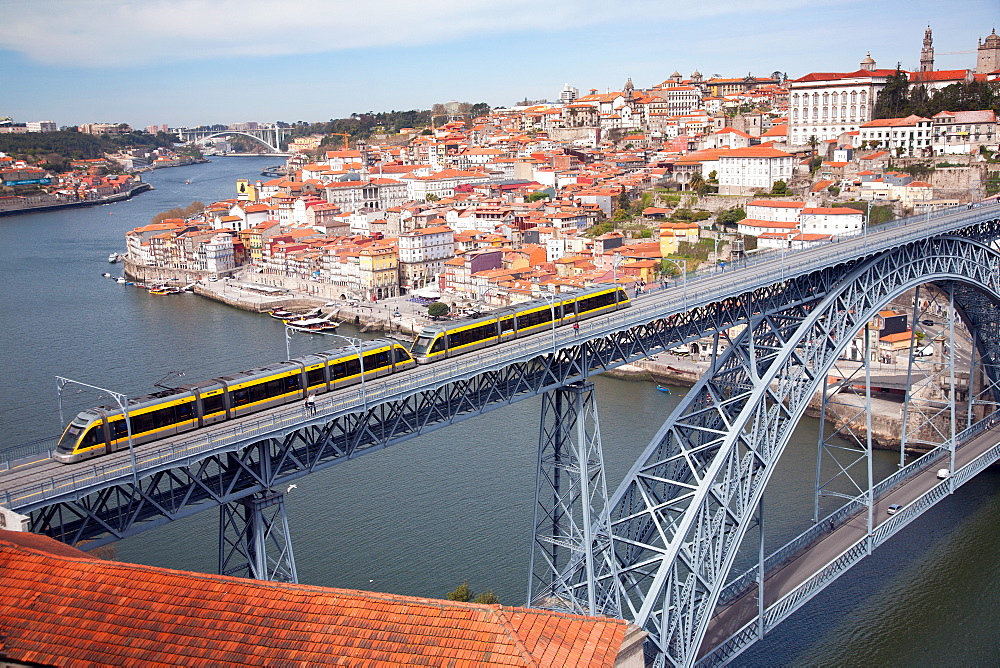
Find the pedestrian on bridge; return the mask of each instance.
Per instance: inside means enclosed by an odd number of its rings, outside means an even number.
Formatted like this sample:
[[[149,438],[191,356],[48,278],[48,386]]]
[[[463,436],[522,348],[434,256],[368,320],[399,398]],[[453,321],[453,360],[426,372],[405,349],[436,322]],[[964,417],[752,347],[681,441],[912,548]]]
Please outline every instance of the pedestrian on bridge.
[[[314,394],[310,392],[306,397],[305,402],[306,413],[309,415],[314,415],[316,412],[316,398]]]

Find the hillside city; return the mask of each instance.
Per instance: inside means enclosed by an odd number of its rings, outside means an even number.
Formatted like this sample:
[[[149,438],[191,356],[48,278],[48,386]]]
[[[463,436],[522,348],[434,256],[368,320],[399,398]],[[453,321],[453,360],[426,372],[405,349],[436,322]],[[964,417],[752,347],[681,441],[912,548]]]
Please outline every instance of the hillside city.
[[[886,117],[886,110],[940,106],[956,100],[966,108],[982,90],[995,104],[1000,73],[1000,37],[993,32],[978,44],[976,69],[935,70],[931,28],[924,35],[919,72],[879,68],[869,54],[850,72],[813,72],[791,80],[782,73],[732,78],[676,73],[647,89],[637,89],[630,78],[620,91],[581,91],[566,84],[556,102],[526,103],[507,108],[451,103],[441,106],[428,127],[384,128],[350,147],[347,133],[294,135],[281,176],[238,181],[235,196],[181,218],[163,218],[127,233],[127,271],[135,277],[189,281],[235,277],[263,286],[328,299],[376,301],[406,295],[441,298],[457,306],[505,306],[548,294],[610,281],[639,287],[706,264],[719,268],[759,251],[822,244],[892,218],[976,202],[1000,189],[996,108],[942,109],[932,114]],[[56,177],[39,166],[7,156],[0,158],[3,185],[42,183],[67,196],[85,198],[131,188],[133,175],[106,173],[109,164],[134,170],[192,162],[192,150],[160,146],[71,162],[69,171]],[[126,124],[89,124],[76,131],[106,136],[131,131]],[[50,121],[0,128],[8,132],[47,132],[56,128]],[[233,145],[221,139],[207,144],[206,153],[227,152]],[[164,137],[173,130],[157,125],[146,130]],[[256,123],[228,127],[235,133],[256,129]]]

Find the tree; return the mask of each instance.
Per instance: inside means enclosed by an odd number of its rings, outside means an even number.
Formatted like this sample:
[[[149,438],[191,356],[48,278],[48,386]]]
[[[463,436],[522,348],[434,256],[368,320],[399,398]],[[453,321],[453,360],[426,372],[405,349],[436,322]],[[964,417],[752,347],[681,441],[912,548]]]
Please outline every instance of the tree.
[[[470,587],[466,580],[454,590],[445,595],[447,600],[463,602],[474,602],[480,604],[493,605],[501,603],[499,599],[491,589],[477,595]]]
[[[700,172],[693,172],[689,180],[689,186],[692,191],[698,191],[700,187],[704,185],[704,179]]]
[[[440,201],[440,197],[432,193],[430,193],[425,196],[425,201],[430,202],[435,202]]]
[[[470,113],[473,117],[484,116],[490,113],[491,109],[490,105],[484,102],[478,102],[480,103],[473,104],[471,108]]]
[[[474,594],[469,586],[467,581],[465,581],[454,590],[446,594],[446,599],[448,600],[464,602],[468,602],[472,599]]]
[[[711,184],[717,184],[718,182],[717,177],[718,175],[716,170],[712,170],[709,174],[708,177],[708,182]]]
[[[788,194],[787,183],[783,180],[779,179],[773,183],[771,191],[771,195],[784,195]]]
[[[529,194],[526,198],[526,203],[532,203],[544,199],[550,199],[551,197],[549,193],[542,191],[537,191]]]
[[[909,114],[910,107],[909,100],[909,86],[908,75],[897,65],[896,71],[887,77],[885,86],[879,93],[872,112],[872,119],[893,118],[900,118]]]
[[[716,219],[717,223],[724,225],[735,225],[740,221],[746,218],[746,214],[744,209],[740,207],[729,209],[727,209],[719,213]]]
[[[814,155],[816,154],[816,149],[819,142],[817,135],[810,135],[807,141],[811,148],[811,154]]]
[[[434,302],[428,306],[427,312],[429,316],[434,318],[447,316],[451,309],[448,304],[441,302]]]
[[[617,207],[618,211],[623,211],[627,214],[631,204],[631,201],[627,192],[623,186],[621,189],[617,199]]]

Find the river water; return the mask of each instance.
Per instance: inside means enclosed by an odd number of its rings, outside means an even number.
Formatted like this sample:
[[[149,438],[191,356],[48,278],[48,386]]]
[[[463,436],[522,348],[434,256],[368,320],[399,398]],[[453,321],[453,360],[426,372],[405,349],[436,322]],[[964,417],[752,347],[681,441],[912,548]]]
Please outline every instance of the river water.
[[[132,395],[149,392],[161,377],[178,370],[191,382],[284,359],[284,332],[280,322],[190,295],[158,297],[101,277],[102,272],[121,273],[121,266],[106,263],[109,252],[124,250],[123,233],[171,207],[232,197],[236,178],[253,178],[275,158],[217,158],[210,164],[160,170],[145,176],[156,189],[121,204],[0,218],[0,312],[4,313],[0,357],[5,371],[0,376],[0,448],[55,434],[61,429],[54,386],[57,375]],[[525,597],[540,402],[529,400],[301,479],[286,498],[299,578],[304,583],[439,598],[466,579],[476,592],[491,588],[505,604],[523,605]],[[737,661],[743,665],[994,665],[1000,649],[995,627],[1000,596],[1000,475],[989,470],[932,510],[842,578]],[[685,391],[662,394],[652,384],[595,378],[608,486],[613,490]],[[808,419],[800,425],[771,482],[765,507],[769,550],[806,527],[810,516],[817,423]],[[204,572],[217,571],[218,513],[209,511],[116,544],[117,559]],[[81,408],[107,401],[93,392],[72,389],[64,398],[66,419]],[[322,337],[293,339],[293,356],[321,348]],[[884,475],[893,469],[894,456],[879,452],[877,469]]]

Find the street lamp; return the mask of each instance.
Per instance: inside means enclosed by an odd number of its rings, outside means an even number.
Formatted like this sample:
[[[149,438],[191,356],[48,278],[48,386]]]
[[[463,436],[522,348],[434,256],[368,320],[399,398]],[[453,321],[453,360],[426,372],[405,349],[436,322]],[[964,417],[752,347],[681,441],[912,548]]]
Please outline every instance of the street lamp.
[[[686,269],[687,263],[685,259],[681,259],[677,260],[669,258],[663,258],[663,261],[672,263],[679,268],[682,274],[683,303],[686,310],[687,307],[687,292],[686,288],[687,278],[687,271]]]
[[[137,463],[134,451],[133,435],[128,407],[128,396],[108,389],[62,377],[56,376],[57,384],[58,406],[60,422],[65,423],[62,407],[62,392],[66,385],[72,384],[99,391],[111,396],[116,402],[123,413],[126,425],[128,446],[131,460],[134,485],[138,490]]]
[[[625,259],[616,251],[613,256],[612,262],[613,276],[613,281],[615,289],[615,303],[618,304],[617,277],[617,268],[621,263]]]
[[[555,305],[556,296],[547,292],[540,293],[544,299],[548,302],[550,307],[551,321],[552,344],[553,360],[554,360],[556,352],[556,335],[555,312],[554,303]]]
[[[363,348],[364,340],[334,333],[318,331],[306,333],[338,338],[344,340],[358,357],[360,368],[360,389],[362,396],[363,405],[366,412],[368,407],[365,386],[365,376]],[[290,336],[292,332],[301,331],[285,323],[285,337],[287,358],[291,358],[290,351]]]

